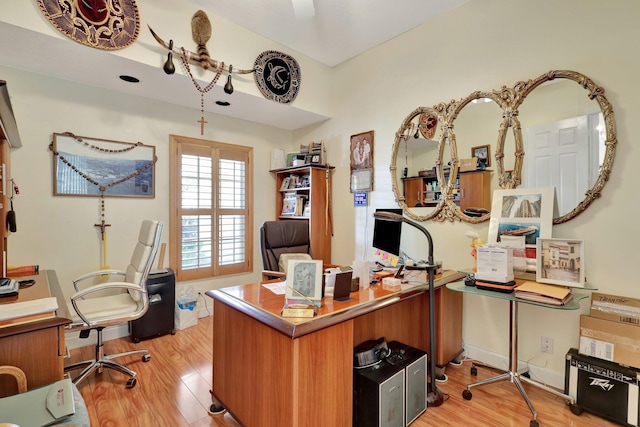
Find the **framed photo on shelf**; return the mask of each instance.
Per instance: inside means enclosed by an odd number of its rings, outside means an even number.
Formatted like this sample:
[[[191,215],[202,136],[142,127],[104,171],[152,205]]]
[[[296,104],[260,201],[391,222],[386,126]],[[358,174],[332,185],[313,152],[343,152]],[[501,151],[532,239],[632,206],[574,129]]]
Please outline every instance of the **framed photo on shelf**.
[[[523,188],[500,190],[494,190],[493,195],[488,237],[488,243],[497,243],[501,241],[501,236],[525,236],[525,247],[536,248],[536,238],[551,238],[551,234],[553,219],[555,192],[555,187],[542,187],[540,188]]]
[[[290,179],[290,177],[284,177],[281,184],[280,191],[284,191],[289,189]]]
[[[485,168],[491,166],[490,157],[490,145],[483,145],[479,146],[471,147],[471,157],[475,157],[478,158],[478,165],[483,164]]]
[[[584,256],[584,240],[553,238],[539,238],[537,241],[537,250],[536,259],[537,263],[536,282],[573,287],[585,287]]]
[[[308,304],[321,305],[322,295],[323,260],[289,260],[287,267],[285,297],[286,301],[297,301]]]

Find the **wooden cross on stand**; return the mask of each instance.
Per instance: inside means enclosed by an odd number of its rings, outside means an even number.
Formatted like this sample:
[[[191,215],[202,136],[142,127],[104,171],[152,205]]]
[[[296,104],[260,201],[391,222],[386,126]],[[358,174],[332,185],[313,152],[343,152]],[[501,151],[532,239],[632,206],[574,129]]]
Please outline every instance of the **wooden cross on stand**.
[[[203,116],[202,116],[200,120],[196,122],[200,123],[201,127],[201,135],[204,135],[204,124],[209,122],[205,120]]]

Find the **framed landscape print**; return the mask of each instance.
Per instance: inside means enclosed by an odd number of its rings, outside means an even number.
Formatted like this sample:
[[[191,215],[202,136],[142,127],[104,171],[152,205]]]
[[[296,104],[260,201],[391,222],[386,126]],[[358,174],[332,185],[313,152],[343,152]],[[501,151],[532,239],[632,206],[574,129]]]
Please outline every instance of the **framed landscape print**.
[[[53,153],[53,196],[95,196],[155,198],[155,146],[150,146],[139,143],[130,143],[77,136],[67,132],[62,134],[54,133],[50,148]]]
[[[552,238],[540,238],[537,242],[537,261],[536,282],[574,287],[584,287],[585,283],[584,260],[584,240]]]

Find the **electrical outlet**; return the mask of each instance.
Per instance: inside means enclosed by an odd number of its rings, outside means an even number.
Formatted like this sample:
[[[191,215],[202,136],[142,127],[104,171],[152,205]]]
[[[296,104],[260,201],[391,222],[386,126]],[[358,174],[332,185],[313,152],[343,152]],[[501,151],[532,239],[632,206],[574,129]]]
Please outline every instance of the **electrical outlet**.
[[[545,353],[553,354],[554,350],[553,339],[549,337],[543,337],[545,336],[541,337],[541,350],[544,354]]]

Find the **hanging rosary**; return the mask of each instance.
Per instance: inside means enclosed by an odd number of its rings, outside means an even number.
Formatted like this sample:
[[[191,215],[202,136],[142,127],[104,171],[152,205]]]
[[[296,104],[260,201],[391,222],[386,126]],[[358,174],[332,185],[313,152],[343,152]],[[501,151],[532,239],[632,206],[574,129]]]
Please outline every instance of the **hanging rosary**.
[[[185,49],[181,47],[182,54],[181,59],[185,70],[191,79],[196,89],[200,92],[201,96],[201,117],[199,121],[201,129],[201,135],[204,135],[204,124],[208,122],[204,118],[204,94],[210,91],[215,85],[221,74],[224,67],[224,62],[222,62],[211,82],[207,86],[203,88],[199,84],[194,77],[191,71],[187,58],[187,53]]]

